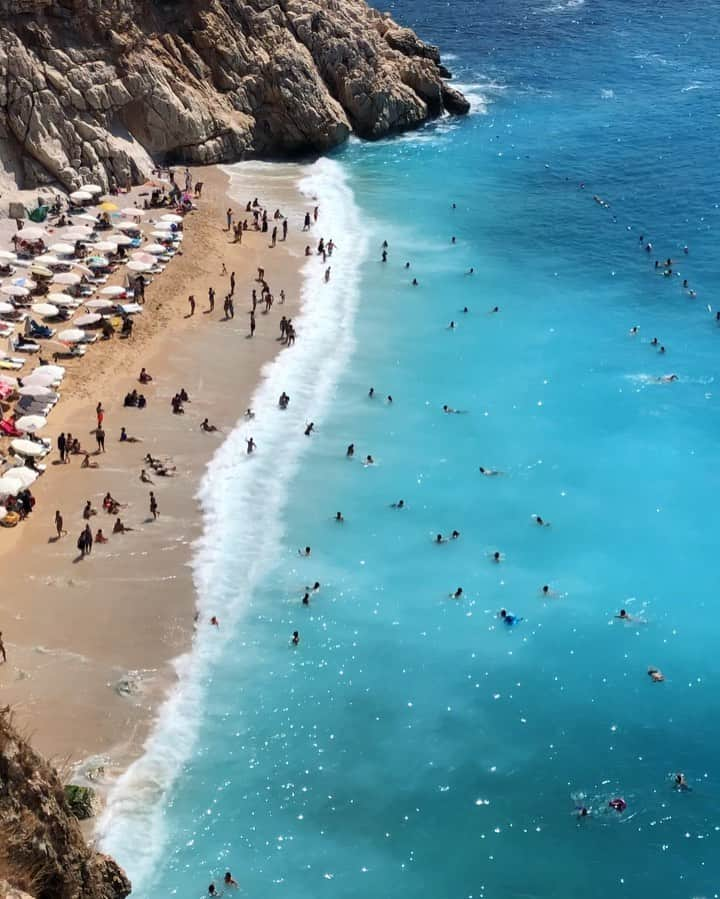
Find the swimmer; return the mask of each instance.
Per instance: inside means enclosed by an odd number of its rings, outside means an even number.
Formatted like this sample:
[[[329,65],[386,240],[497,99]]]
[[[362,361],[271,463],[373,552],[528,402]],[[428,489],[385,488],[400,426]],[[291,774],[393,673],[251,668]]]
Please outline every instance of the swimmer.
[[[458,587],[454,593],[449,594],[449,598],[454,599],[458,599],[462,598],[463,594],[463,589],[462,587]]]
[[[469,311],[468,307],[466,306],[465,306],[462,311],[465,314],[467,314]]]
[[[490,311],[490,314],[498,313],[500,311],[498,306],[494,306]]]
[[[403,499],[401,499],[396,502],[394,502],[390,504],[390,508],[397,509],[404,509],[405,507],[405,503]]]
[[[627,809],[627,805],[626,801],[621,797],[611,799],[608,803],[608,806],[613,809],[619,813],[623,812]]]
[[[666,347],[661,345],[658,351],[661,354],[665,354],[666,352]]]
[[[219,621],[217,617],[218,616],[213,615],[210,620],[211,627],[212,626],[219,628]]]
[[[435,544],[443,544],[448,542],[447,539],[443,537],[443,535],[438,533],[435,538],[434,541]]]
[[[474,268],[472,267],[467,271],[464,273],[467,275],[473,275],[474,273]]]
[[[367,455],[364,464],[365,467],[371,466],[375,464],[375,462],[372,456],[373,455]]]
[[[497,551],[496,551],[489,555],[493,562],[498,563],[504,560],[504,555]]]
[[[680,380],[676,374],[670,374],[668,375],[663,375],[655,380],[659,383],[669,383]]]
[[[312,588],[312,592],[316,593],[319,592],[319,591],[321,587],[320,582],[316,581],[313,585]]]
[[[310,436],[312,433],[314,429],[314,422],[310,422],[306,427],[304,431],[305,436]]]
[[[479,466],[479,471],[483,476],[490,477],[501,476],[504,472],[497,470],[489,469]]]
[[[346,457],[351,459],[354,455],[355,448],[354,443],[352,443],[348,445],[346,452]]]
[[[247,408],[244,414],[244,417],[249,420],[254,418],[255,417],[255,413],[254,412],[251,408]]]
[[[630,334],[634,336],[638,334],[639,332],[639,327],[637,326],[633,326],[629,331]]]
[[[454,540],[459,539],[460,535],[460,532],[456,530],[453,530],[450,536],[450,539]]]
[[[309,605],[310,603],[310,594],[306,591],[303,596],[302,599],[302,604],[305,605]]]
[[[298,555],[304,558],[310,557],[311,553],[311,547],[307,546],[303,549],[298,549]]]
[[[651,345],[654,346],[658,346],[659,344],[658,338],[654,337],[651,341]]]
[[[619,611],[618,615],[613,616],[617,619],[630,622],[634,621],[635,619],[627,613],[627,612],[624,608]]]
[[[389,405],[393,404],[393,399],[392,395],[387,395],[386,400],[387,404]]]
[[[417,279],[415,278],[413,278],[412,282],[412,286],[419,286],[419,283]]]
[[[506,609],[502,608],[498,614],[498,617],[507,625],[511,627],[522,620],[522,618],[509,613]]]
[[[546,598],[553,598],[558,596],[558,594],[550,588],[548,584],[542,586],[541,591],[541,595]]]
[[[292,635],[291,642],[292,646],[298,646],[300,641],[299,633],[298,631],[294,631]]]
[[[373,398],[374,396],[375,390],[374,392],[374,387],[371,387],[368,392],[368,396],[369,398]]]
[[[404,268],[407,269],[405,270],[410,269],[410,262],[406,262]]]
[[[541,516],[537,515],[532,515],[533,519],[538,526],[545,527],[551,527],[550,522],[546,522]]]
[[[456,237],[454,236],[452,236],[451,241],[452,244],[455,244],[456,242]]]
[[[690,791],[691,789],[689,786],[683,773],[677,773],[674,777],[674,789],[681,791]]]
[[[584,818],[590,816],[590,810],[585,806],[577,806],[577,818]]]
[[[256,447],[256,443],[252,437],[245,440],[247,448],[247,455],[252,454]]]
[[[454,330],[456,327],[454,320],[451,320],[448,326],[447,327],[448,330]]]
[[[337,522],[343,523],[345,520],[341,512],[337,512],[334,519]]]
[[[647,672],[649,676],[653,682],[664,682],[665,678],[663,674],[660,670],[653,667],[649,667]]]

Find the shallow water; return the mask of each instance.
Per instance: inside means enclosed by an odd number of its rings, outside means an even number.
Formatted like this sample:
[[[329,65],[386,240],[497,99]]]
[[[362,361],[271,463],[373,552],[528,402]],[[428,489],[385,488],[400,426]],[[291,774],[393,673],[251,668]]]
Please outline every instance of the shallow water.
[[[320,199],[322,233],[338,242],[331,285],[322,284],[319,262],[309,271],[307,317],[296,348],[271,370],[254,405],[266,411],[253,426],[260,452],[247,464],[241,428],[220,452],[217,476],[204,487],[227,539],[198,547],[196,572],[205,614],[220,614],[223,631],[204,635],[146,756],[124,779],[111,802],[105,843],[135,878],[137,895],[198,895],[230,868],[248,895],[370,895],[492,897],[604,896],[610,890],[665,899],[718,894],[717,711],[715,506],[718,423],[715,235],[720,191],[715,163],[717,34],[703,5],[602,2],[423,3],[395,0],[393,13],[454,55],[450,64],[478,102],[468,120],[442,120],[414,134],[370,145],[353,142],[336,156],[296,173]],[[681,277],[663,278],[651,265],[655,257],[676,259]],[[271,408],[282,388],[293,398],[286,417]],[[502,606],[524,619],[510,629],[496,618]],[[672,790],[675,771],[685,771],[693,792]],[[457,528],[461,539],[436,547],[431,537]],[[323,587],[304,609],[302,589],[317,579]],[[622,606],[642,622],[624,624],[613,617]],[[615,795],[629,803],[621,816],[606,807]],[[662,668],[666,683],[651,684],[647,667]],[[593,812],[580,826],[573,811],[578,803]],[[477,466],[502,469],[503,477],[482,478]],[[680,286],[686,276],[699,295],[693,300]],[[318,425],[312,439],[301,434],[307,419]],[[389,262],[379,262],[383,239],[389,242]],[[297,547],[312,545],[311,559],[298,558]],[[655,335],[668,349],[663,356],[649,342]],[[445,403],[468,414],[443,415]],[[387,508],[402,496],[408,509]],[[287,646],[296,628],[302,645]],[[638,235],[655,245],[645,254]],[[460,585],[463,601],[447,598]]]

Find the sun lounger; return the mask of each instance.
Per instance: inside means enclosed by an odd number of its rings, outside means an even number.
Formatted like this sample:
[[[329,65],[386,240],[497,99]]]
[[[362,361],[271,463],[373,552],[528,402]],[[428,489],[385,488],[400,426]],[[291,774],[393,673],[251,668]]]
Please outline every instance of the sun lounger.
[[[15,352],[32,354],[39,352],[40,348],[39,344],[27,341],[21,344],[16,339],[12,345],[13,351]]]

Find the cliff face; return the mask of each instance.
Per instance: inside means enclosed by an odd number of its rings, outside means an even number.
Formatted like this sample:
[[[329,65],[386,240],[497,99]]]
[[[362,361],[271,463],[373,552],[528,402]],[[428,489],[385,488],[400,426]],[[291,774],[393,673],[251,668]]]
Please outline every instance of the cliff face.
[[[123,899],[130,894],[130,884],[124,873],[112,859],[94,851],[87,846],[77,821],[71,814],[66,802],[63,787],[53,769],[38,756],[13,728],[6,710],[0,710],[0,896],[27,899],[25,892],[35,899]]]
[[[325,150],[345,140],[351,131],[370,139],[415,126],[445,111],[464,114],[470,108],[464,97],[445,82],[438,51],[359,0],[31,0],[0,0],[0,153],[17,180],[28,186],[55,180],[70,188],[85,180],[105,182],[107,172],[122,182],[137,179],[153,159],[205,163],[237,160],[250,155],[270,157]]]

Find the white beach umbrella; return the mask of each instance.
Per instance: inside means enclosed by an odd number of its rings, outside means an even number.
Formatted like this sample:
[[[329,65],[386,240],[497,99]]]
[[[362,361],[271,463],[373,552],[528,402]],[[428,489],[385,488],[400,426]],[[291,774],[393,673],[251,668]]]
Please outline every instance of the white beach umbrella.
[[[153,223],[153,228],[159,231],[168,232],[172,231],[173,223],[169,221],[165,220],[161,220]]]
[[[92,194],[84,190],[78,190],[69,194],[70,199],[75,203],[84,203],[92,201],[93,197]]]
[[[17,388],[18,384],[17,378],[9,375],[0,373],[0,384],[6,385],[8,387],[13,388]]]
[[[3,521],[7,516],[7,510],[4,505],[0,505],[0,521]]]
[[[158,243],[152,243],[142,248],[147,253],[155,255],[161,255],[166,252],[166,248]]]
[[[57,336],[57,340],[66,343],[77,343],[82,341],[85,339],[86,335],[84,331],[78,328],[72,328],[61,331]]]
[[[57,388],[61,380],[51,375],[46,377],[42,376],[38,373],[33,372],[32,374],[22,379],[25,387],[49,387]]]
[[[141,208],[131,207],[127,207],[120,210],[121,215],[128,217],[140,217],[146,215],[146,210]]]
[[[113,297],[123,296],[126,292],[125,288],[120,285],[109,285],[101,289],[100,293],[102,296]]]
[[[11,314],[16,311],[15,307],[11,303],[0,301],[0,315],[7,314]]]
[[[100,298],[88,301],[89,302],[84,303],[87,309],[94,310],[104,310],[112,308],[116,305],[112,300]],[[82,324],[79,319],[75,321],[78,324]]]
[[[80,305],[80,301],[69,295],[58,292],[54,292],[47,295],[46,299],[54,305],[64,307],[72,306],[75,307]]]
[[[58,316],[59,311],[58,307],[49,303],[36,303],[31,306],[31,311],[35,314],[45,318]]]
[[[63,237],[74,241],[78,240],[84,242],[90,241],[93,235],[93,231],[90,226],[78,225],[65,229],[63,233]]]
[[[47,454],[47,448],[45,445],[21,438],[16,438],[11,441],[10,446],[15,453],[23,456],[35,458]],[[35,480],[38,475],[29,469],[25,469],[30,474],[35,476],[30,480],[27,475],[20,474],[21,469],[19,468],[12,471],[12,476],[16,479],[23,481],[28,481],[27,486]]]
[[[74,245],[61,241],[53,244],[49,246],[50,251],[58,255],[73,255],[75,251]]]
[[[120,305],[120,309],[125,313],[129,315],[141,313],[143,311],[142,306],[136,303],[126,303]]]
[[[12,478],[9,472],[2,477],[0,477],[0,496],[4,497],[11,496],[15,496],[22,491],[24,487],[20,480],[16,478]]]
[[[155,257],[149,253],[148,253],[143,250],[137,250],[132,253],[132,259],[138,261],[151,265],[154,265],[156,261]]]
[[[97,217],[89,213],[82,213],[77,215],[73,216],[73,221],[81,221],[90,224],[97,224]]]
[[[53,379],[58,380],[62,380],[66,372],[65,367],[57,364],[48,364],[46,365],[39,365],[32,371],[28,377],[33,378],[39,376],[52,376]]]
[[[124,232],[139,233],[141,232],[140,226],[134,222],[122,222],[117,225],[118,230],[120,230]]]
[[[80,283],[82,279],[80,275],[72,272],[56,273],[53,280],[57,283],[69,285],[75,285]]]
[[[80,327],[87,327],[92,326],[98,323],[102,320],[102,316],[97,313],[89,313],[78,316],[73,323]]]
[[[131,271],[139,273],[143,273],[149,271],[152,267],[152,265],[138,260],[132,260],[127,264],[127,268]]]
[[[23,381],[23,386],[18,389],[19,396],[36,397],[47,399],[55,396],[55,392],[47,386],[43,384],[27,384]]]
[[[83,275],[91,276],[93,274],[91,270],[88,266],[83,263],[79,262],[71,262],[70,264],[72,268]]]
[[[36,433],[42,430],[47,424],[47,420],[44,416],[38,415],[27,415],[16,419],[15,426],[18,430],[29,433]]]
[[[17,258],[16,254],[10,251],[0,250],[0,263],[16,262]]]
[[[107,259],[103,257],[95,256],[87,259],[87,265],[92,269],[98,268],[102,268],[107,267],[109,263]]]
[[[22,277],[15,278],[10,281],[10,284],[14,285],[14,286],[27,288],[30,291],[36,288],[37,284],[35,280],[34,280],[28,276],[20,276]]]
[[[91,247],[93,251],[116,253],[118,244],[109,240],[104,240],[94,243]]]
[[[160,220],[165,222],[176,223],[180,223],[183,221],[183,217],[177,214],[168,213],[161,216]]]
[[[44,239],[46,237],[46,233],[44,229],[37,227],[27,226],[16,233],[19,239],[35,241]]]
[[[36,257],[33,263],[47,266],[68,265],[67,261],[61,261],[56,255],[49,253],[45,253]]]
[[[38,264],[33,264],[30,269],[30,274],[36,278],[45,279],[52,278],[53,273],[50,269]]]
[[[120,233],[116,233],[112,235],[112,240],[119,246],[130,246],[133,242],[133,238],[126,234]]]
[[[93,196],[98,195],[103,193],[103,188],[99,185],[90,183],[92,184],[85,184],[80,186],[79,191],[87,193]]]
[[[0,289],[3,294],[16,297],[24,297],[29,295],[30,291],[25,287],[12,284],[4,284]]]

